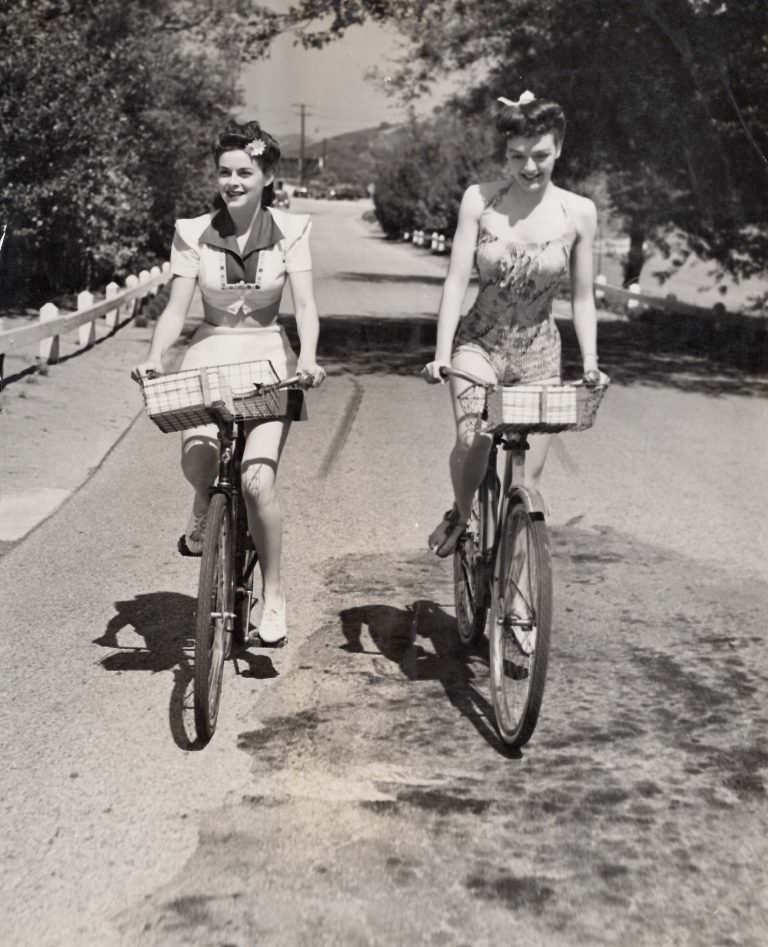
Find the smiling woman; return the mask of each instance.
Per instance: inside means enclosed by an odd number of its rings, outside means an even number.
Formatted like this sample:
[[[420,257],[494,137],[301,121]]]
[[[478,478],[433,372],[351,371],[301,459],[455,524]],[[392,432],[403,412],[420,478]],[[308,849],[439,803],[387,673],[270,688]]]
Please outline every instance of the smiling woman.
[[[439,312],[435,359],[426,366],[423,374],[431,384],[443,381],[445,367],[452,367],[494,385],[559,384],[561,369],[561,343],[551,304],[563,280],[570,277],[574,324],[581,351],[585,378],[594,384],[601,379],[597,362],[596,316],[593,293],[592,247],[596,226],[596,210],[592,201],[554,185],[552,176],[563,145],[566,123],[562,108],[555,102],[538,99],[528,90],[515,101],[504,98],[496,122],[505,161],[504,179],[472,184],[463,195]],[[452,554],[469,518],[472,499],[484,473],[492,442],[480,416],[467,413],[459,398],[467,384],[451,380],[457,436],[449,461],[455,501],[429,538],[429,544],[441,557]],[[549,444],[548,435],[531,436],[527,468],[532,486],[536,486],[544,465]],[[479,272],[479,291],[471,310],[461,319],[460,309],[475,262]]]
[[[309,386],[321,384],[326,372],[315,363],[319,323],[313,288],[309,217],[272,209],[274,173],[281,154],[278,142],[255,121],[229,124],[216,139],[213,149],[218,189],[213,212],[177,221],[171,255],[172,278],[169,302],[159,319],[146,361],[133,370],[134,376],[163,372],[163,356],[181,334],[195,290],[200,287],[205,319],[195,334],[180,367],[193,368],[237,362],[270,360],[280,379],[299,373]],[[242,490],[245,497],[249,528],[262,570],[264,607],[257,635],[263,644],[276,644],[286,638],[286,605],[280,578],[282,522],[275,482],[278,465],[291,422],[304,417],[303,403],[291,402],[285,416],[253,423],[247,438],[242,465]],[[192,514],[178,547],[182,555],[200,556],[211,487],[218,469],[218,439],[215,425],[185,430],[182,436],[182,470],[194,490]],[[300,343],[298,357],[276,319],[286,280],[290,282]]]

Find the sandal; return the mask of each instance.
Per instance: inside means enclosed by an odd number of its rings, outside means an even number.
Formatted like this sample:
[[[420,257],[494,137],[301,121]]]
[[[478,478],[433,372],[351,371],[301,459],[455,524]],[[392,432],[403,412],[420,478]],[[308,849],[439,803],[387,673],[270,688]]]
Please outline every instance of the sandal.
[[[446,512],[442,520],[429,536],[428,543],[430,549],[443,559],[453,554],[459,539],[466,529],[466,523],[460,520],[458,511],[455,505]]]

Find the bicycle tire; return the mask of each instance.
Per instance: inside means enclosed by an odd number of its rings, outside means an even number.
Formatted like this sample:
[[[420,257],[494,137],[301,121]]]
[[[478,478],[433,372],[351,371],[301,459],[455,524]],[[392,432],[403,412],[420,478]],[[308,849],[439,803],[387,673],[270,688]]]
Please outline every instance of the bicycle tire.
[[[475,493],[470,514],[465,532],[460,537],[453,555],[454,598],[458,640],[462,648],[469,649],[473,646],[482,634],[486,625],[488,609],[486,592],[482,587],[482,560],[479,493]]]
[[[552,606],[552,582],[551,557],[547,528],[542,518],[529,513],[522,502],[513,502],[505,515],[499,546],[499,566],[493,588],[490,639],[490,676],[492,700],[498,732],[504,742],[512,747],[521,747],[529,741],[537,725],[544,692],[550,647]]]
[[[244,499],[239,495],[237,502],[235,541],[235,601],[232,643],[241,649],[246,646],[250,625],[250,616],[252,603],[254,598],[253,585],[257,561],[257,556],[248,529],[246,509]]]
[[[199,741],[207,743],[215,732],[218,716],[222,686],[224,660],[231,646],[231,617],[233,610],[232,554],[231,518],[228,498],[222,493],[215,493],[209,506],[201,560],[198,590],[194,676],[194,708],[196,729]]]

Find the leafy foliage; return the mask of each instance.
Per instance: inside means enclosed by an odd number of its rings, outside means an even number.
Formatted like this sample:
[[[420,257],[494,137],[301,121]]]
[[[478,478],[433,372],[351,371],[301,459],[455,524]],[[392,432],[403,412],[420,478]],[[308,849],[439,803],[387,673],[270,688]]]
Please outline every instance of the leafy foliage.
[[[526,88],[562,103],[569,118],[569,133],[560,173],[575,182],[599,170],[608,173],[612,201],[631,234],[654,236],[661,242],[671,227],[686,234],[689,248],[716,259],[732,271],[747,274],[768,267],[768,5],[762,0],[409,0],[301,0],[290,13],[308,45],[327,43],[366,18],[396,24],[407,42],[394,85],[406,98],[417,94],[442,72],[484,66],[484,77],[454,103],[469,136],[490,119],[498,94],[514,98]]]
[[[393,236],[415,228],[452,234],[456,226],[458,208],[462,193],[469,183],[485,173],[493,148],[493,138],[480,127],[476,136],[468,138],[465,125],[449,112],[429,122],[411,121],[408,125],[389,136],[388,140],[378,147],[378,170],[374,203],[378,220],[386,233]]]
[[[202,212],[211,191],[209,139],[238,101],[239,58],[257,54],[278,25],[273,14],[261,14],[246,0],[212,0],[208,3],[145,0],[133,3],[112,0],[19,0],[0,8],[0,150],[4,156],[0,176],[0,222],[10,225],[0,275],[5,296],[36,301],[49,295],[97,285],[167,254],[173,217]]]

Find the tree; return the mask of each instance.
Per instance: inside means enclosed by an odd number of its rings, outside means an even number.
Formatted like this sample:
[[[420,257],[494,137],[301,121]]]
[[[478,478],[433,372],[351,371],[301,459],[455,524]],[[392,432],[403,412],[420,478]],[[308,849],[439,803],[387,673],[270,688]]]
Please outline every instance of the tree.
[[[488,156],[494,148],[486,129],[485,137],[467,136],[465,126],[452,112],[446,112],[429,121],[411,120],[404,128],[386,137],[377,152],[377,171],[374,204],[378,220],[386,233],[392,237],[414,228],[451,234],[456,228],[458,207],[464,190],[471,181],[483,176],[488,168]]]
[[[174,217],[204,211],[210,192],[210,141],[213,131],[240,102],[238,83],[240,59],[259,54],[279,24],[273,13],[262,14],[246,0],[211,0],[207,3],[146,0],[131,4],[115,0],[19,0],[0,8],[0,206],[0,222],[9,224],[12,268],[6,250],[0,275],[6,295],[34,300],[99,284],[167,255]]]
[[[615,205],[624,216],[635,247],[648,235],[662,243],[672,227],[684,232],[690,249],[715,259],[732,272],[748,274],[768,267],[768,4],[761,0],[424,0],[301,0],[290,14],[307,45],[323,45],[366,18],[396,24],[406,44],[395,84],[406,97],[419,94],[439,73],[484,64],[485,76],[454,104],[469,126],[487,119],[499,94],[514,97],[527,88],[562,102],[570,122],[563,171],[575,181],[598,168],[608,173]]]

